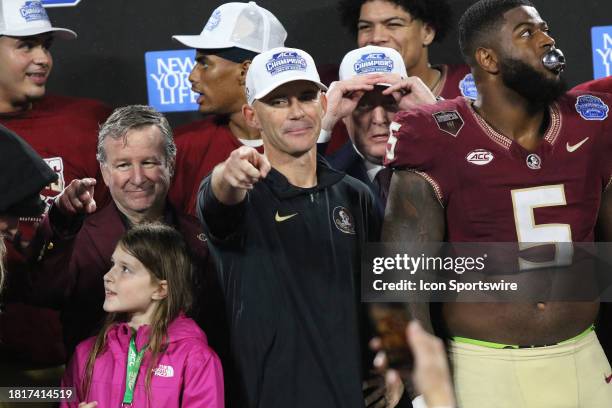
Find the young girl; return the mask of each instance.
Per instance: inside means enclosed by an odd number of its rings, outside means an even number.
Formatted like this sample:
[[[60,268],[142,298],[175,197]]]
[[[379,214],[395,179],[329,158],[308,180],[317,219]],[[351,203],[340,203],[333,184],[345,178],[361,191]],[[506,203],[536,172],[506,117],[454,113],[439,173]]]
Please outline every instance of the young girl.
[[[97,337],[88,339],[79,344],[62,380],[62,386],[75,388],[77,400],[63,403],[61,407],[91,408],[96,407],[195,407],[220,408],[224,407],[222,367],[219,358],[207,344],[206,336],[194,321],[184,316],[191,304],[191,288],[190,283],[191,265],[185,242],[179,233],[170,227],[159,224],[148,224],[130,229],[118,243],[112,257],[112,268],[104,275],[105,297],[103,308],[108,314],[105,324]]]

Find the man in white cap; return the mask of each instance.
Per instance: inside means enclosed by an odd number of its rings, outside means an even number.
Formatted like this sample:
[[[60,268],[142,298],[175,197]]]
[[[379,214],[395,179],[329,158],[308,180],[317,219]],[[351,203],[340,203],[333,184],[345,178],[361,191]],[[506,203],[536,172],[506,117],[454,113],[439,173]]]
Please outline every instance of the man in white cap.
[[[187,46],[196,49],[196,63],[189,77],[193,90],[199,94],[198,103],[200,112],[211,116],[203,120],[180,127],[175,131],[178,153],[174,180],[170,194],[170,198],[175,207],[195,216],[196,199],[200,180],[210,173],[214,166],[226,159],[232,151],[243,145],[253,146],[262,151],[262,141],[258,130],[247,126],[241,112],[242,106],[246,101],[244,94],[246,73],[253,58],[259,53],[275,47],[283,46],[287,35],[283,26],[273,14],[254,3],[231,2],[222,5],[215,9],[199,35],[175,35],[174,39]]]
[[[97,126],[109,115],[110,109],[98,101],[47,94],[46,84],[53,66],[50,48],[55,39],[73,39],[77,37],[73,31],[52,26],[40,0],[0,0],[0,123],[20,135],[46,162],[57,175],[57,181],[48,185],[41,193],[47,205],[74,179],[89,177],[97,179],[96,200],[100,208],[109,200],[95,156]],[[21,217],[15,246],[17,251],[9,249],[7,264],[10,275],[16,278],[11,283],[5,311],[0,317],[1,333],[0,359],[5,362],[11,361],[22,367],[26,363],[37,367],[63,364],[64,358],[58,316],[55,312],[23,305],[20,296],[12,296],[24,292],[21,287],[26,287],[23,257],[18,251],[26,247],[40,218],[36,217]],[[3,371],[11,373],[13,383],[25,384],[27,380],[17,376],[18,369],[14,365],[9,369],[4,367]],[[47,374],[40,371],[34,375],[40,378]]]
[[[410,109],[422,104],[436,103],[436,98],[419,77],[408,77],[401,55],[397,51],[391,48],[375,46],[366,46],[351,51],[345,55],[340,66],[339,81],[332,83],[327,93],[328,109],[322,124],[323,128],[331,131],[338,121],[342,120],[347,129],[350,140],[329,158],[331,166],[365,182],[377,198],[377,204],[382,216],[391,173],[384,171],[382,164],[389,135],[389,127],[397,111]]]
[[[378,236],[380,223],[371,194],[364,184],[331,168],[323,159],[317,159],[316,143],[326,109],[325,86],[321,83],[312,57],[301,49],[277,48],[262,53],[253,59],[246,78],[247,105],[242,108],[246,123],[261,132],[265,149],[265,155],[250,147],[244,146],[237,149],[202,182],[198,199],[198,213],[208,237],[211,251],[218,266],[229,314],[233,349],[245,387],[248,407],[364,407],[361,386],[361,367],[357,308],[360,256],[364,244]]]
[[[435,95],[448,99],[464,96],[475,99],[476,91],[473,78],[467,65],[463,64],[430,64],[430,49],[443,40],[452,27],[453,20],[452,16],[453,8],[448,0],[338,0],[338,9],[341,22],[354,36],[359,47],[370,45],[393,48],[399,52],[410,76],[416,76],[422,79]],[[335,152],[346,140],[340,126],[335,129],[326,151],[329,154]]]

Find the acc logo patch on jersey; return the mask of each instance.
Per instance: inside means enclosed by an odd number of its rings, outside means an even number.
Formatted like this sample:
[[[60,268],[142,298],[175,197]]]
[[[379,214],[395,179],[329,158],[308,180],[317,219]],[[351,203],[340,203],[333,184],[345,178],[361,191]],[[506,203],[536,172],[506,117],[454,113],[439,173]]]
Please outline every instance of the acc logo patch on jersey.
[[[603,120],[607,118],[609,110],[609,107],[599,98],[595,96],[591,95],[582,95],[577,98],[575,106],[577,111],[583,119],[588,120]]]
[[[460,91],[462,95],[473,100],[477,99],[478,94],[473,75],[469,73],[460,81],[459,86]]]
[[[435,120],[439,129],[455,137],[456,137],[464,125],[464,121],[460,115],[457,111],[443,111],[432,114]]]
[[[480,166],[488,164],[494,159],[494,155],[490,151],[483,149],[477,149],[470,152],[466,157],[466,159],[469,163]]]
[[[305,71],[307,67],[307,63],[305,59],[299,53],[292,51],[287,51],[274,54],[270,60],[266,64],[266,69],[271,75],[275,75],[286,71],[293,70],[298,70]]]
[[[27,22],[43,20],[44,21],[48,21],[49,19],[45,10],[42,4],[39,0],[33,0],[31,1],[26,1],[24,5],[19,9],[21,15]]]
[[[355,234],[355,226],[353,218],[350,212],[345,208],[341,206],[333,208],[332,216],[335,226],[342,232],[348,234]]]
[[[210,31],[214,30],[219,24],[221,20],[221,11],[218,9],[213,12],[213,13],[206,24],[204,28],[205,30]]]
[[[354,72],[357,74],[364,74],[376,72],[392,72],[394,65],[393,60],[384,53],[369,53],[361,56],[359,60],[353,65]]]

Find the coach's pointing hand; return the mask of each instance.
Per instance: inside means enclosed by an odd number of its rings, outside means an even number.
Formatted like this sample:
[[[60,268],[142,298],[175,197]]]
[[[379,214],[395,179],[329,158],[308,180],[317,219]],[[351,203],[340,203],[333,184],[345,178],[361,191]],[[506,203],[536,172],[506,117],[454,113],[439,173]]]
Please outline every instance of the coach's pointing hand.
[[[245,198],[247,190],[252,189],[254,184],[267,175],[271,168],[271,166],[267,158],[252,147],[242,146],[232,152],[226,161],[216,166],[212,174],[212,178],[211,182],[213,193],[218,200],[227,205],[232,205],[240,202]]]

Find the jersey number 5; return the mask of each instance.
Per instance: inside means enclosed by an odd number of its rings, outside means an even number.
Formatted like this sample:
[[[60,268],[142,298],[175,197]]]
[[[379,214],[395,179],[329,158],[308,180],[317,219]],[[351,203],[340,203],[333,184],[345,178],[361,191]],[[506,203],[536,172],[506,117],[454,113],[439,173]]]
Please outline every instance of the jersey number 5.
[[[540,262],[531,262],[519,256],[519,270],[524,270],[547,267],[567,265],[571,264],[573,253],[571,228],[569,224],[535,224],[534,212],[536,208],[567,205],[563,184],[521,189],[511,190],[517,236],[520,250],[524,250],[538,246],[549,244],[555,244],[555,256],[552,261]],[[571,244],[558,245],[562,242]]]

